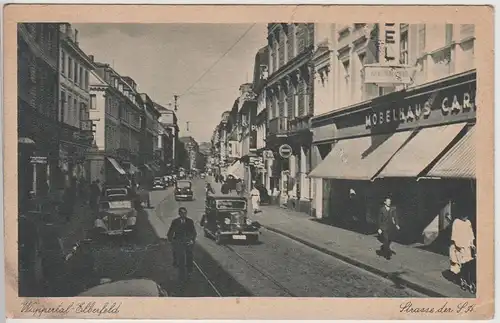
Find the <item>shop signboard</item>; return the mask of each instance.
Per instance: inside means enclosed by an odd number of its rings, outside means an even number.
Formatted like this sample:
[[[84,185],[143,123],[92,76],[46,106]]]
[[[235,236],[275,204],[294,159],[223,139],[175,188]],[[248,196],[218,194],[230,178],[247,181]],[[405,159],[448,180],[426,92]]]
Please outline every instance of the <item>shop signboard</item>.
[[[400,60],[400,24],[392,23],[380,23],[379,26],[380,35],[378,47],[379,47],[379,62],[383,65],[394,65],[399,64]]]
[[[364,66],[364,83],[371,84],[384,84],[388,85],[405,84],[412,84],[412,73],[413,75],[415,70],[413,67],[401,66],[384,65],[376,64],[368,64]]]
[[[424,127],[469,121],[476,119],[476,72],[470,72],[457,76],[448,78],[435,83],[405,92],[397,92],[382,96],[362,104],[352,112],[335,115],[313,123],[313,134],[316,128],[325,127],[325,131],[329,130],[327,125],[336,125],[330,128],[331,134],[330,140],[335,140],[352,137],[395,132],[413,129],[419,127]],[[325,141],[327,136],[323,134]]]
[[[282,158],[289,159],[292,154],[292,150],[291,146],[287,144],[284,144],[279,147],[279,153]]]
[[[47,157],[41,156],[31,156],[30,159],[30,163],[35,164],[47,164]]]

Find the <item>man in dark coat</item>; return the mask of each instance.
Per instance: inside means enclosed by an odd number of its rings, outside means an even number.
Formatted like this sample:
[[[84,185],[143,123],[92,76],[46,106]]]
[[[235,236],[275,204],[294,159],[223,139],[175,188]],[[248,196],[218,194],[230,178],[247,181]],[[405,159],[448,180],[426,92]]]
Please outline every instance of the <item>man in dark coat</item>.
[[[394,233],[395,229],[400,230],[398,218],[397,211],[395,207],[391,205],[392,201],[390,195],[384,199],[384,205],[380,208],[378,220],[378,233],[381,237],[383,243],[381,251],[384,257],[389,260],[392,256],[392,252],[390,248],[390,244],[395,232]]]
[[[187,217],[187,209],[181,206],[178,210],[179,217],[173,220],[167,234],[168,241],[173,243],[173,247],[174,267],[179,266],[177,261],[181,256],[183,252],[186,259],[186,268],[188,273],[191,273],[193,269],[193,248],[197,235],[193,220]]]

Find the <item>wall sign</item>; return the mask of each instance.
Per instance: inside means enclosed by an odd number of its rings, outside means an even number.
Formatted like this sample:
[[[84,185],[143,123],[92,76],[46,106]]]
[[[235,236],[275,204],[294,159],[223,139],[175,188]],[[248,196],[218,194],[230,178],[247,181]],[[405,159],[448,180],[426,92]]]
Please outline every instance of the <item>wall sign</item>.
[[[279,147],[279,153],[281,157],[286,159],[290,157],[292,154],[292,148],[291,146],[287,144],[284,144]]]
[[[400,107],[395,106],[383,108],[381,110],[367,113],[365,117],[365,128],[370,129],[386,124],[397,124],[398,128],[406,125],[417,124],[420,120],[437,119],[450,119],[457,117],[465,116],[476,111],[475,98],[475,93],[463,88],[458,88],[453,91],[437,91],[426,97],[409,99],[402,103]]]
[[[379,62],[383,65],[398,65],[400,61],[400,24],[392,23],[386,23],[382,24],[379,24],[380,28],[379,51]]]
[[[324,142],[359,136],[389,133],[423,127],[470,121],[476,119],[476,72],[472,71],[458,76],[450,77],[434,83],[411,90],[390,94],[376,98],[368,102],[363,102],[359,107],[347,113],[333,113],[329,116],[312,120],[313,142]]]

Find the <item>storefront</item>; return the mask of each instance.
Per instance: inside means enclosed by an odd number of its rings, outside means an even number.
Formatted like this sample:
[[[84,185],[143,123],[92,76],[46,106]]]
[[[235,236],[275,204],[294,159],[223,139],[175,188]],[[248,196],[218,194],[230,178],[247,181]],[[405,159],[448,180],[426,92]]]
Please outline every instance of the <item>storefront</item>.
[[[405,91],[400,91],[314,118],[312,122],[314,147],[317,165],[308,176],[316,181],[314,207],[317,217],[329,218],[333,222],[375,228],[378,211],[385,196],[390,195],[398,210],[405,243],[423,239],[427,245],[438,239],[439,233],[445,231],[451,219],[456,216],[457,204],[466,201],[470,205],[475,205],[475,171],[470,165],[476,156],[472,140],[476,115],[475,97],[476,89],[476,71],[471,71]],[[468,157],[467,162],[462,161],[463,156]]]

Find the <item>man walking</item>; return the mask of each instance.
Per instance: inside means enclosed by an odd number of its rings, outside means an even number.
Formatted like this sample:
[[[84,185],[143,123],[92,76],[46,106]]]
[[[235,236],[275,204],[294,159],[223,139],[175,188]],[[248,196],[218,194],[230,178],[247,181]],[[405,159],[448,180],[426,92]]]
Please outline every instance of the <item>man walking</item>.
[[[168,241],[173,243],[173,249],[174,267],[178,267],[180,262],[185,261],[186,268],[188,273],[192,273],[193,269],[193,248],[197,235],[193,220],[187,217],[187,209],[181,206],[178,210],[179,217],[173,220],[167,234]]]
[[[390,248],[391,241],[393,237],[394,233],[394,229],[400,230],[397,212],[396,208],[391,205],[392,201],[390,196],[387,196],[384,201],[384,204],[381,208],[379,212],[378,223],[378,234],[381,236],[383,244],[381,250],[382,254],[385,258],[389,260],[392,256],[392,252]]]

